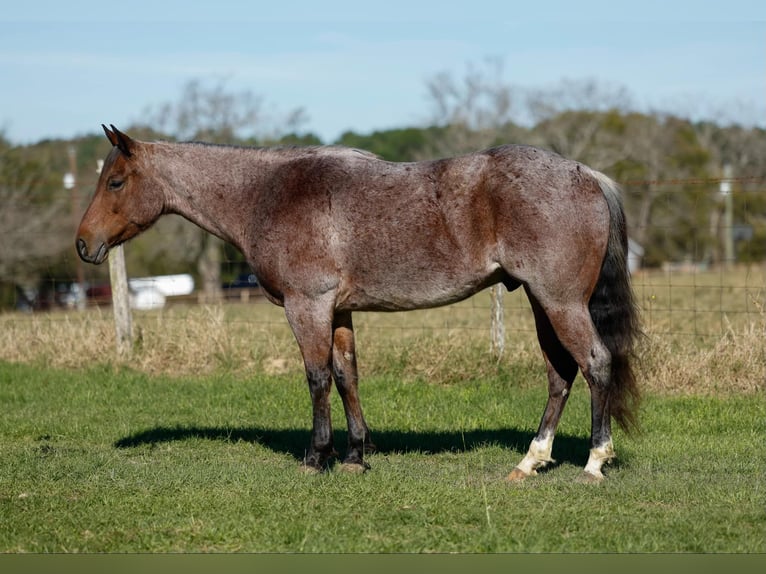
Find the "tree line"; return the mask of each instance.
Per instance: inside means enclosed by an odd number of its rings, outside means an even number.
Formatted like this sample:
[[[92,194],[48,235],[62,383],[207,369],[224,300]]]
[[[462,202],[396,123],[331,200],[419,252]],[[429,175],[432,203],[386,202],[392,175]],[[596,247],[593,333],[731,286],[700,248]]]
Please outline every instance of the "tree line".
[[[721,178],[730,177],[732,221],[737,231],[735,257],[740,263],[766,260],[766,130],[718,121],[696,121],[663,111],[635,111],[625,90],[608,89],[592,81],[564,81],[557,87],[523,94],[503,80],[496,65],[470,66],[463,75],[439,74],[427,81],[429,117],[420,125],[365,133],[347,132],[329,143],[303,129],[308,117],[302,108],[281,113],[268,109],[262,98],[251,92],[231,92],[224,83],[188,82],[177,100],[146,109],[141,122],[119,128],[140,139],[182,141],[191,140],[240,145],[342,145],[366,149],[389,161],[416,161],[456,155],[504,143],[519,143],[544,147],[605,172],[623,185],[631,238],[643,247],[646,267],[681,261],[718,265],[725,256],[722,242],[724,201],[719,193]],[[98,179],[97,162],[108,154],[111,146],[97,128],[92,133],[69,140],[47,140],[24,146],[14,145],[0,134],[0,306],[10,307],[24,294],[56,289],[56,284],[84,278],[89,284],[106,281],[105,269],[81,266],[72,247],[74,230]],[[177,217],[169,217],[130,244],[126,251],[129,274],[136,276],[191,272],[205,296],[216,299],[223,283],[247,269],[237,250]],[[62,179],[65,173],[74,173],[74,186],[67,190]]]

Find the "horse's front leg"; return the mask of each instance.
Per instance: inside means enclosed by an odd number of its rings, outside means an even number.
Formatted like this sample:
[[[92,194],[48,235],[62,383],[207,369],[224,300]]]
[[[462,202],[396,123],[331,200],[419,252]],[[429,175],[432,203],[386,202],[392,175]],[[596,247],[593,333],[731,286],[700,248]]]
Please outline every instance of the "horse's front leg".
[[[314,472],[321,471],[330,457],[337,455],[333,447],[333,436],[331,420],[330,395],[332,380],[331,362],[332,334],[332,305],[326,302],[303,298],[285,299],[285,312],[302,354],[312,403],[313,419],[311,443],[304,459],[302,467],[305,471]]]
[[[374,452],[376,448],[370,439],[370,432],[364,418],[358,393],[358,379],[353,328],[351,313],[341,313],[336,315],[333,325],[333,345],[332,354],[333,374],[335,382],[343,403],[348,426],[348,451],[343,461],[343,469],[352,472],[363,472],[370,467],[364,460],[364,454]]]

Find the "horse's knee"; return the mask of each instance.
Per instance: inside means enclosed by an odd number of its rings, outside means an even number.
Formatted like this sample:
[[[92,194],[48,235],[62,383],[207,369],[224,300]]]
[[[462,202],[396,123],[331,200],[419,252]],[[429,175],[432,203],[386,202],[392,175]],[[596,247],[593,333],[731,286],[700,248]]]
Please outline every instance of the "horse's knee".
[[[326,367],[306,367],[306,375],[309,388],[312,398],[319,398],[330,393],[331,385],[331,371]]]
[[[603,389],[609,385],[611,374],[611,355],[604,345],[599,341],[595,341],[590,350],[586,369],[584,374],[589,383]]]

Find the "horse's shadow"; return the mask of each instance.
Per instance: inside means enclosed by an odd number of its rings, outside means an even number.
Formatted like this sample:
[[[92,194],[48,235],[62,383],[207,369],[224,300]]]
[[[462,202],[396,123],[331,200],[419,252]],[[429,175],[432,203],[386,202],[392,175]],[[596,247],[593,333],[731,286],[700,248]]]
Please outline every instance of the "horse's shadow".
[[[468,451],[492,444],[499,444],[520,454],[525,453],[535,433],[523,430],[503,428],[444,431],[418,431],[372,430],[377,453],[385,454],[414,452],[425,454]],[[194,426],[182,426],[170,427],[161,426],[138,432],[118,440],[113,444],[117,448],[132,448],[144,445],[155,446],[161,443],[181,441],[195,438],[234,443],[242,441],[265,446],[275,452],[289,454],[298,461],[303,461],[310,438],[310,431],[306,429],[288,429],[253,427],[237,428]],[[557,464],[568,463],[583,467],[586,461],[590,443],[586,437],[563,434],[556,435],[554,453]],[[347,443],[347,431],[337,430],[335,434],[335,443],[340,449]]]

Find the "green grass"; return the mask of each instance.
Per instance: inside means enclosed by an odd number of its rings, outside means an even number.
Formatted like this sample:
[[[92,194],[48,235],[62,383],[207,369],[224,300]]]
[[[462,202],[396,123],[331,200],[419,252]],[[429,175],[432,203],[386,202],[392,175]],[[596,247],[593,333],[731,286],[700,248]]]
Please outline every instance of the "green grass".
[[[318,476],[301,475],[297,465],[309,440],[310,400],[301,376],[219,372],[180,378],[105,366],[68,370],[0,362],[0,552],[766,552],[766,496],[764,491],[766,406],[760,393],[709,396],[648,395],[642,413],[643,434],[633,438],[616,431],[617,463],[607,469],[607,479],[597,487],[576,481],[587,457],[589,424],[588,394],[582,379],[577,382],[554,445],[555,467],[522,484],[508,484],[503,479],[525,452],[545,402],[544,374],[524,367],[494,378],[485,376],[438,385],[386,375],[367,375],[361,389],[365,412],[380,452],[368,458],[373,470],[361,476],[344,474],[335,468]],[[346,437],[342,409],[334,393],[336,445],[342,453]],[[528,379],[521,386],[505,377]]]

